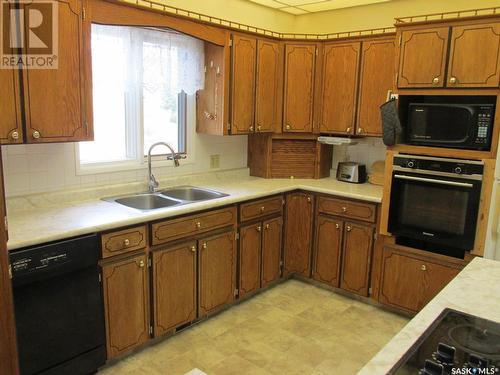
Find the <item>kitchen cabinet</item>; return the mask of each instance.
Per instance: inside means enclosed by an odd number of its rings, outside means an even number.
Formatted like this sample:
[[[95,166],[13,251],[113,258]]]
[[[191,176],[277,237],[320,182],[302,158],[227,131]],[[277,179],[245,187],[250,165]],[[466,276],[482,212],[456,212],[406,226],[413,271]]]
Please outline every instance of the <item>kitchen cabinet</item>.
[[[102,275],[105,313],[108,359],[113,358],[140,345],[149,339],[149,294],[147,256],[143,254],[130,258],[103,265]]]
[[[282,261],[282,241],[283,221],[282,217],[275,218],[263,221],[262,248],[261,287],[265,287],[280,279],[281,275]]]
[[[361,51],[361,59],[359,83],[359,92],[357,110],[356,134],[366,136],[382,136],[382,126],[380,112],[380,106],[387,100],[389,91],[393,89],[394,81],[395,47],[395,41],[394,37],[363,41]]]
[[[143,249],[148,245],[147,236],[147,230],[145,225],[134,227],[102,234],[101,238],[102,258],[107,258],[131,252],[137,250]]]
[[[294,192],[286,195],[284,247],[284,275],[294,274],[298,274],[304,277],[309,277],[311,270],[311,257],[312,235],[314,204],[314,196],[305,192]]]
[[[0,69],[0,96],[3,100],[0,100],[0,142],[3,144],[7,143],[12,144],[23,142],[23,133],[21,111],[21,105],[19,71],[14,69]]]
[[[255,97],[256,63],[256,53],[257,43],[256,38],[241,34],[232,34],[231,62],[231,134],[246,134],[254,131]]]
[[[321,119],[320,132],[325,133],[354,134],[355,130],[355,116],[357,95],[358,77],[361,43],[359,42],[353,42],[351,43],[325,43],[323,50],[323,64],[322,77],[323,83],[321,99]]]
[[[84,3],[78,0],[58,0],[58,32],[57,69],[23,69],[23,91],[26,143],[82,141],[93,141],[90,44],[90,22],[84,19]],[[36,4],[30,3],[23,6],[27,9]]]
[[[196,319],[197,315],[197,245],[196,241],[188,241],[179,245],[152,252],[152,263],[154,332],[155,338],[170,331],[175,328]]]
[[[437,256],[442,259],[432,258],[424,255],[420,252],[397,247],[385,246],[383,250],[382,261],[382,266],[379,296],[379,302],[403,310],[414,313],[419,311],[422,308],[450,281],[458,274],[463,267],[463,261],[450,261],[444,260],[445,256]]]
[[[369,288],[369,280],[374,228],[370,226],[347,221],[345,225],[341,274],[340,287],[351,292],[364,296],[368,296]]]
[[[261,248],[261,244],[262,222],[240,227],[240,245],[239,268],[240,281],[239,288],[239,297],[242,298],[258,290],[261,284],[261,259],[262,255]]]
[[[313,43],[285,43],[285,50],[284,96],[283,115],[283,132],[313,132],[313,113],[316,71],[316,55],[318,46]]]
[[[339,287],[343,232],[344,228],[344,223],[338,219],[321,215],[317,218],[315,232],[314,267],[312,275],[313,279],[330,285],[335,287]]]
[[[199,315],[204,316],[221,308],[233,301],[237,292],[236,289],[236,251],[235,232],[232,230],[227,232],[220,234],[200,239],[198,242],[199,262]]]

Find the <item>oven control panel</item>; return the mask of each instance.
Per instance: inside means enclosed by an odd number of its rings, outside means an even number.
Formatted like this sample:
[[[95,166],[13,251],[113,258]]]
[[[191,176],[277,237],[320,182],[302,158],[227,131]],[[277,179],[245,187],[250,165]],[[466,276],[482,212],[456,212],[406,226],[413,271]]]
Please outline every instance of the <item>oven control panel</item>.
[[[476,136],[475,143],[479,145],[485,145],[489,143],[491,129],[493,124],[494,116],[494,110],[492,106],[485,106],[481,107],[477,114],[477,132]]]
[[[421,157],[405,155],[395,156],[392,165],[411,170],[412,169],[426,171],[432,171],[462,175],[482,175],[484,167],[482,163],[473,161],[463,160],[457,160],[441,158]]]

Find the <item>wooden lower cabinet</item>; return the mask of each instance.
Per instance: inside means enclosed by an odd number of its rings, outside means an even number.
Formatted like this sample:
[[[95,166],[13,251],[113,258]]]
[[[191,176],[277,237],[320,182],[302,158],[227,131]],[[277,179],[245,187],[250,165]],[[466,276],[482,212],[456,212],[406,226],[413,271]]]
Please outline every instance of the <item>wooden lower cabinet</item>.
[[[368,296],[369,288],[369,280],[374,228],[370,226],[349,222],[345,222],[342,264],[340,286],[341,288],[363,296]]]
[[[422,255],[386,246],[383,250],[379,298],[379,302],[410,312],[417,312],[421,309],[447,284],[460,272],[464,265],[463,261],[449,262],[431,259]]]
[[[314,266],[312,275],[313,279],[330,285],[335,287],[339,287],[340,271],[340,264],[342,249],[342,239],[344,223],[338,219],[325,216],[318,216],[316,224],[315,233]]]
[[[143,254],[131,258],[108,264],[103,266],[103,283],[108,359],[113,358],[142,344],[149,339],[149,294],[148,277],[147,256]]]
[[[246,226],[240,228],[240,251],[239,272],[240,276],[239,297],[241,298],[256,291],[260,288],[261,280],[261,243],[262,223],[259,222],[254,224]]]
[[[286,217],[284,247],[284,272],[286,275],[295,273],[305,277],[310,277],[311,266],[310,261],[311,256],[312,232],[314,205],[314,198],[311,194],[304,192],[295,192],[286,195]]]
[[[197,245],[196,241],[189,241],[173,247],[160,250],[152,253],[153,301],[154,335],[157,337],[181,325],[196,319],[197,315],[197,281],[196,277],[197,273]]]
[[[281,276],[282,256],[281,258],[282,242],[282,237],[283,221],[282,217],[277,217],[279,218],[270,219],[263,222],[262,247],[261,287],[264,287],[278,280]]]
[[[235,231],[231,231],[202,239],[198,241],[199,263],[199,316],[203,316],[216,310],[233,301],[235,296],[236,284],[236,252]]]

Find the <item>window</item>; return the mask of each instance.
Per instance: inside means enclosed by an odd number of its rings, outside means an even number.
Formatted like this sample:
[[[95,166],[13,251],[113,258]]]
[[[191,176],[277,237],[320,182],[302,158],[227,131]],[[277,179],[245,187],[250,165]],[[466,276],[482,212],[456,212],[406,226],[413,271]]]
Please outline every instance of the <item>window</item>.
[[[99,25],[93,24],[92,29],[92,63],[93,85],[94,137],[93,142],[80,142],[78,152],[81,167],[107,163],[141,164],[151,145],[156,142],[161,141],[169,143],[177,153],[188,153],[186,139],[186,113],[189,102],[187,98],[203,87],[204,71],[203,41],[173,31],[136,27]],[[156,154],[166,153],[166,149],[157,148]]]

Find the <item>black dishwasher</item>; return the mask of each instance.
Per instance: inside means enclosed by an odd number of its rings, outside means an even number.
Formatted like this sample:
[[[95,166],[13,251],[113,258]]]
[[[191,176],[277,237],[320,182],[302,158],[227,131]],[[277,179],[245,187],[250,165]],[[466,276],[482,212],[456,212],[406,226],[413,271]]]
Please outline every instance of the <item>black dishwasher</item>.
[[[12,270],[15,314],[21,375],[41,374],[46,375],[83,375],[95,372],[105,363],[105,334],[102,292],[98,262],[100,253],[99,241],[96,234],[11,252],[10,259]]]

